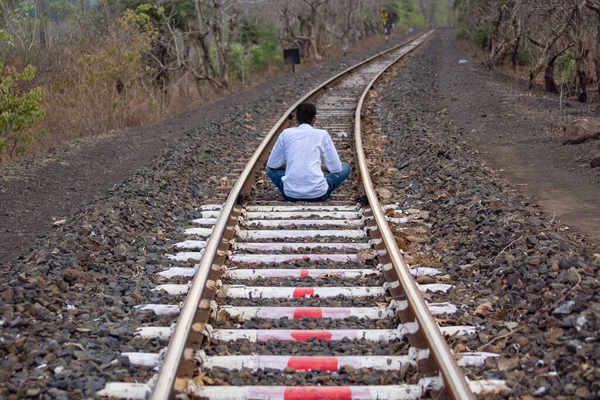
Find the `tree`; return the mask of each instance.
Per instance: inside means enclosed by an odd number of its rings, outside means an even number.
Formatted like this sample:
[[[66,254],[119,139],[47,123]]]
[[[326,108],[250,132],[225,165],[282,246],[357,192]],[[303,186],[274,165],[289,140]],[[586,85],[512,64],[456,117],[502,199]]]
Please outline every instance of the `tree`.
[[[600,94],[600,1],[596,0],[589,0],[585,3],[587,7],[594,12],[595,16],[595,23],[591,26],[595,25],[595,44],[593,58],[595,68],[597,88],[598,93]]]

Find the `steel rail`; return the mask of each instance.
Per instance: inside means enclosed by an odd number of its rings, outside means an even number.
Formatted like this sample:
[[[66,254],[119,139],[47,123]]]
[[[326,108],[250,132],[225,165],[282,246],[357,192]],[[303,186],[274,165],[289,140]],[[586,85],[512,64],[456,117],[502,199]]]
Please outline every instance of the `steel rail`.
[[[392,48],[379,53],[343,71],[320,85],[304,96],[289,108],[261,142],[241,173],[227,198],[207,243],[202,260],[193,279],[187,296],[181,309],[180,315],[170,341],[155,384],[150,399],[155,400],[164,400],[172,397],[178,371],[186,349],[189,335],[195,322],[197,312],[209,279],[211,269],[238,200],[243,191],[249,189],[248,184],[259,162],[265,155],[271,144],[280,132],[287,126],[290,114],[294,112],[298,105],[311,99],[344,76],[351,73],[358,68],[380,57],[405,46],[425,33],[410,39]]]
[[[419,47],[422,43],[411,50],[395,59],[378,74],[372,80],[365,89],[358,103],[355,116],[355,145],[360,174],[366,195],[378,229],[405,294],[410,308],[418,323],[430,351],[445,383],[444,388],[453,399],[476,399],[461,370],[456,361],[422,297],[406,263],[398,248],[395,238],[389,226],[384,213],[380,206],[379,201],[371,180],[362,143],[361,120],[362,108],[370,90],[383,73],[405,56]]]

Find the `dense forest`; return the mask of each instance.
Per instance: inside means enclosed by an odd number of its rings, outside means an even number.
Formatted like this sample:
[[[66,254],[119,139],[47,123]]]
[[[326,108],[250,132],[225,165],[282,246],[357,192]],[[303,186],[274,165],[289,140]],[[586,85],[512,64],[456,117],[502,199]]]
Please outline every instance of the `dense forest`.
[[[282,48],[300,48],[304,63],[313,63],[336,54],[345,45],[352,50],[360,48],[361,41],[382,34],[386,28],[393,33],[453,23],[452,0],[109,0],[0,0],[0,162],[12,159],[31,148],[31,143],[37,141],[36,147],[49,147],[64,140],[98,134],[117,129],[151,123],[283,71]],[[380,14],[385,10],[389,16],[385,25]]]
[[[500,65],[525,66],[528,70],[530,88],[534,87],[537,81],[543,77],[545,90],[556,93],[563,89],[573,92],[581,103],[588,102],[591,83],[596,83],[595,93],[597,97],[600,83],[600,0],[455,0],[454,8],[458,13],[459,38],[467,39],[487,52],[488,64],[490,68]]]

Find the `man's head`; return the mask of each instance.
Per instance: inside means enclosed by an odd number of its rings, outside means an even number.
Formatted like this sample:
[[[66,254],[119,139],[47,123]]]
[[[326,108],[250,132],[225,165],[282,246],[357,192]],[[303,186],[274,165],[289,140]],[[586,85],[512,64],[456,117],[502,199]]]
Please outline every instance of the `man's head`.
[[[296,118],[299,124],[308,124],[312,125],[314,123],[316,114],[316,108],[313,104],[307,103],[302,103],[297,107],[296,112]]]

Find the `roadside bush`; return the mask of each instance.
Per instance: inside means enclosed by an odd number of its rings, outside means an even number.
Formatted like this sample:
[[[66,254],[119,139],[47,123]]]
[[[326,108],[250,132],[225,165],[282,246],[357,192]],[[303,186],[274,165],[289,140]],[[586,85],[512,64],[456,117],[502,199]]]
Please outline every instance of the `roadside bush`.
[[[4,158],[6,154],[17,153],[25,151],[26,146],[38,137],[43,131],[32,129],[45,118],[46,112],[41,106],[42,96],[42,89],[38,87],[28,89],[21,89],[36,78],[36,69],[29,64],[20,72],[12,66],[6,66],[0,61],[0,159]],[[11,47],[11,38],[4,30],[0,30],[0,41]]]
[[[472,36],[472,43],[484,50],[488,48],[489,38],[489,30],[488,26],[483,25],[481,26],[477,26],[473,35]]]
[[[530,44],[526,44],[520,46],[517,52],[517,65],[524,66],[531,65],[534,59],[534,55],[536,54],[535,49]]]
[[[572,78],[575,65],[575,60],[573,52],[569,51],[558,57],[556,61],[556,69],[562,82],[566,84],[569,84]]]
[[[283,61],[282,50],[277,35],[276,31],[273,27],[267,26],[259,22],[253,21],[252,23],[246,22],[243,26],[242,31],[238,38],[239,42],[233,44],[231,55],[231,68],[232,76],[241,79],[244,81],[253,73],[268,69],[273,66],[278,66],[283,65]],[[213,46],[210,51],[216,55],[216,46]]]
[[[282,50],[274,28],[270,28],[266,33],[259,41],[257,45],[251,46],[249,50],[250,66],[251,70],[254,71],[267,68],[274,65],[283,65],[283,59]]]
[[[249,61],[244,46],[240,43],[233,43],[231,50],[231,73],[233,78],[237,78],[245,81],[248,76],[250,72]],[[215,56],[216,54],[216,45],[215,48]]]
[[[457,40],[468,40],[469,36],[468,32],[463,28],[459,28],[455,36]]]

